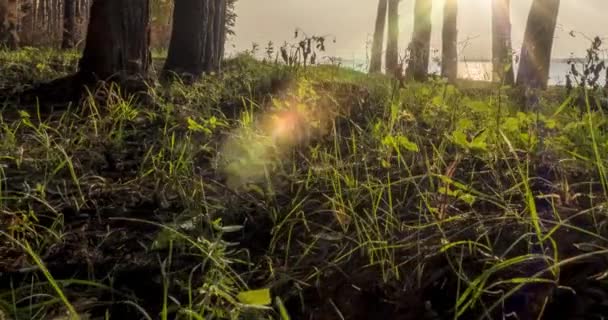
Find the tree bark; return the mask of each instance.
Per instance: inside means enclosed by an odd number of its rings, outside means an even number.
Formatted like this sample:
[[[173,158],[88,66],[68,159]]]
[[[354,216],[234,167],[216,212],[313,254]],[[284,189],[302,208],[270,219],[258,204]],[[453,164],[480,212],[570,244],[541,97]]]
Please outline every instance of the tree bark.
[[[221,0],[219,7],[219,15],[220,19],[217,31],[218,35],[218,49],[219,55],[218,53],[219,61],[218,70],[221,69],[221,62],[223,59],[225,52],[225,45],[227,33],[227,26],[228,4],[228,0]]]
[[[76,32],[76,13],[75,0],[64,0],[63,24],[63,28],[62,49],[69,49],[73,48],[75,44]]]
[[[517,77],[517,85],[523,87],[539,89],[546,89],[548,84],[553,43],[558,14],[559,12],[560,0],[534,0],[528,18],[524,40],[522,47],[519,70]]]
[[[119,81],[147,75],[151,59],[149,48],[149,0],[94,0],[91,8],[91,12],[84,52],[79,64],[79,74],[85,82],[100,80],[114,80]]]
[[[384,42],[386,23],[388,3],[388,0],[379,0],[377,15],[374,34],[371,54],[370,69],[370,73],[378,73],[382,72],[382,54]]]
[[[220,72],[221,62],[224,52],[224,44],[226,36],[226,0],[175,0],[172,35],[169,48],[168,57],[165,64],[162,77],[166,79],[172,75],[192,77],[193,80],[200,77],[204,72]]]
[[[515,80],[512,53],[512,44],[511,35],[512,31],[510,12],[510,0],[492,0],[492,44],[493,82],[500,82],[506,85],[513,85]]]
[[[207,1],[201,0],[175,0],[174,7],[174,12],[172,33],[168,52],[168,56],[164,66],[163,75],[163,79],[173,74],[181,76],[190,75],[196,77],[200,76],[204,70],[204,62],[205,46],[207,33],[208,9]]]
[[[458,75],[458,50],[457,46],[458,40],[458,32],[457,28],[458,14],[458,0],[446,0],[444,10],[444,15],[442,35],[442,59],[441,64],[442,76],[446,78],[450,84],[456,82]]]
[[[410,45],[410,54],[407,75],[408,79],[416,81],[423,81],[427,80],[430,56],[430,43],[432,27],[431,17],[432,11],[432,0],[416,0],[415,5],[414,30],[411,44]]]
[[[401,71],[399,65],[399,0],[388,0],[388,38],[386,54],[386,71],[390,74],[396,76],[400,75]]]
[[[17,49],[19,46],[19,37],[17,31],[17,5],[16,0],[0,0],[0,47],[5,47],[9,49]]]
[[[206,48],[206,52],[204,61],[205,63],[205,67],[204,71],[213,71],[216,59],[217,50],[216,45],[216,31],[215,33],[216,20],[217,18],[215,14],[216,12],[216,7],[218,0],[208,0],[208,11],[207,15],[208,19],[208,23],[206,28],[207,36],[207,40],[205,43]]]

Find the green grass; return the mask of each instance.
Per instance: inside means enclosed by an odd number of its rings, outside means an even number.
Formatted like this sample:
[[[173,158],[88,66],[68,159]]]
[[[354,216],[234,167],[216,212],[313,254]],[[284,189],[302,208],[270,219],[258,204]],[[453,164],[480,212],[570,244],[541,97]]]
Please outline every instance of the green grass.
[[[330,66],[295,69],[257,62],[246,55],[227,61],[223,75],[205,78],[191,86],[150,84],[151,105],[141,105],[111,89],[94,93],[66,112],[45,113],[45,105],[27,106],[4,102],[0,116],[0,233],[0,313],[12,319],[44,319],[68,315],[73,317],[173,319],[367,319],[381,317],[411,319],[497,319],[513,311],[523,319],[554,318],[576,308],[566,308],[567,303],[579,305],[585,316],[602,315],[605,301],[596,292],[608,292],[605,276],[608,239],[606,201],[608,137],[605,114],[592,108],[593,92],[583,106],[556,87],[542,97],[538,110],[523,113],[516,90],[484,84],[463,83],[459,89],[439,81],[400,88],[389,79]],[[30,49],[1,53],[0,87],[45,81],[73,72],[78,55]]]

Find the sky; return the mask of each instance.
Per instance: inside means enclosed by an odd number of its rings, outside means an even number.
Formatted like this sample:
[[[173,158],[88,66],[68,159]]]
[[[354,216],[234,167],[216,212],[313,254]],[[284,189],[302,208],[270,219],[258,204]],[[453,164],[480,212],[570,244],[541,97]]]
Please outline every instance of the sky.
[[[284,41],[293,41],[294,29],[299,28],[309,35],[329,35],[330,40],[335,38],[336,43],[328,43],[326,56],[337,56],[347,59],[365,59],[374,28],[378,0],[238,0],[237,5],[238,17],[235,36],[229,41],[229,52],[243,51],[251,48],[254,41],[263,49],[269,40],[281,45]],[[572,55],[583,56],[590,41],[585,37],[608,36],[608,19],[605,14],[608,10],[608,0],[562,0],[553,53],[554,58],[566,58]],[[459,0],[459,24],[460,58],[468,60],[489,59],[491,54],[491,0]],[[516,51],[521,46],[527,17],[532,0],[512,0],[513,47]],[[410,41],[413,22],[413,8],[415,0],[402,0],[400,6],[400,46],[403,52]],[[432,47],[438,49],[441,45],[441,19],[444,0],[434,0],[433,17],[433,34]],[[569,33],[573,30],[577,32],[574,38]]]

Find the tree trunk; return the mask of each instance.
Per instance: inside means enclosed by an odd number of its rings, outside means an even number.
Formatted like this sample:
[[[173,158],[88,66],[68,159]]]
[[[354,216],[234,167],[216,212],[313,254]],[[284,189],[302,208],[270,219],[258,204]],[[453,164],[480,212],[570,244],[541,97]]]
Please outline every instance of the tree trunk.
[[[180,76],[190,75],[196,77],[200,76],[204,70],[204,62],[205,46],[207,33],[208,9],[208,1],[200,0],[175,0],[174,7],[174,12],[172,33],[168,52],[168,56],[164,66],[163,79],[172,74]]]
[[[219,41],[218,46],[218,50],[219,54],[218,55],[219,59],[218,64],[219,62],[218,70],[221,66],[221,62],[224,56],[225,52],[225,45],[227,33],[227,26],[228,4],[228,0],[221,0],[219,8],[220,8],[219,14],[220,18],[220,22],[216,31],[218,34],[218,39]]]
[[[216,45],[216,35],[215,28],[217,16],[214,14],[216,11],[217,0],[208,0],[208,12],[207,16],[209,20],[205,29],[207,33],[207,41],[205,42],[206,50],[204,62],[205,62],[205,67],[204,71],[213,71],[216,59],[217,50]]]
[[[62,49],[69,49],[73,48],[75,44],[76,26],[76,15],[75,0],[64,0],[63,25],[63,30]]]
[[[17,5],[16,0],[0,0],[0,47],[5,47],[11,49],[17,49],[19,46],[19,39],[17,31]]]
[[[400,73],[399,66],[399,40],[398,42],[399,34],[399,0],[388,0],[388,38],[385,62],[386,64],[386,69],[387,73],[393,75],[397,75]]]
[[[410,45],[410,54],[407,75],[408,79],[418,81],[423,81],[427,80],[430,56],[430,43],[432,27],[431,17],[432,11],[432,0],[416,0],[415,5],[414,30],[411,44]]]
[[[84,52],[79,64],[79,75],[83,77],[85,82],[100,80],[107,80],[120,81],[135,77],[146,76],[151,60],[149,49],[149,0],[94,0],[91,8],[91,12]]]
[[[553,43],[558,14],[559,12],[560,0],[534,0],[529,14],[521,53],[520,64],[517,79],[517,86],[539,89],[546,89],[548,83]]]
[[[387,12],[388,4],[388,0],[379,0],[377,15],[374,34],[371,54],[370,69],[370,73],[380,73],[382,70],[382,55],[385,33]]]
[[[189,76],[193,80],[200,77],[204,72],[218,72],[221,66],[221,62],[224,52],[226,13],[226,0],[175,0],[173,26],[168,55],[163,72],[163,78],[167,79],[170,75]]]
[[[514,71],[512,53],[511,27],[510,8],[510,0],[492,0],[492,41],[493,81],[502,83],[506,85],[514,85]]]
[[[449,83],[455,83],[458,76],[458,47],[457,49],[458,35],[457,25],[458,17],[458,4],[457,0],[446,0],[444,10],[444,15],[442,37],[442,61],[441,68],[443,77],[447,78]]]

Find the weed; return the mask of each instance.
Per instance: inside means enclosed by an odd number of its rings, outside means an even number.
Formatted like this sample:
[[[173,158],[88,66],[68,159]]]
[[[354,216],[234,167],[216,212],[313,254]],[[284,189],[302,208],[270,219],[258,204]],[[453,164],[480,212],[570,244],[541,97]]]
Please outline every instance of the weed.
[[[217,319],[363,319],[408,315],[403,319],[462,318],[494,319],[516,314],[521,318],[577,317],[563,307],[567,292],[578,292],[568,303],[578,303],[586,315],[603,314],[597,292],[605,292],[605,250],[608,240],[606,204],[608,200],[606,120],[601,110],[591,107],[597,92],[588,89],[584,113],[572,107],[577,99],[564,93],[542,96],[534,113],[521,111],[509,88],[469,89],[436,81],[399,88],[388,77],[366,75],[334,65],[310,66],[315,39],[297,49],[309,67],[297,68],[271,62],[274,46],[268,45],[266,62],[258,62],[248,53],[227,61],[224,74],[207,77],[191,85],[177,82],[166,88],[151,84],[152,105],[142,105],[112,87],[91,94],[80,104],[61,114],[43,114],[43,105],[31,108],[7,102],[0,117],[0,222],[5,240],[0,246],[0,313],[15,319],[41,319],[68,314],[106,318]],[[3,69],[0,86],[17,79],[22,86],[73,70],[73,55],[27,49],[0,55],[14,65]],[[63,63],[37,66],[44,59]],[[104,94],[105,106],[96,96]]]

